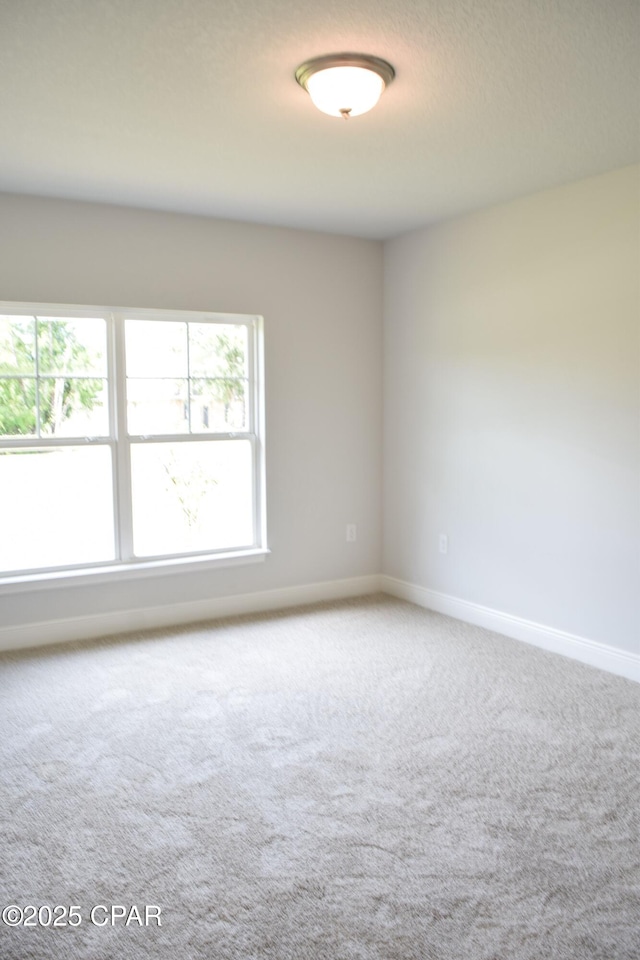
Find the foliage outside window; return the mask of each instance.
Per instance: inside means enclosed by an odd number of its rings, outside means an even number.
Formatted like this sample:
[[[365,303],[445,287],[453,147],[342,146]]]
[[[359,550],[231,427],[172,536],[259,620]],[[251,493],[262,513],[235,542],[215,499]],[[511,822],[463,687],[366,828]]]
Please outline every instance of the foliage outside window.
[[[264,547],[263,482],[263,450],[261,433],[260,318],[152,311],[118,311],[5,304],[0,307],[0,537],[0,575],[149,561],[154,559],[240,552]]]

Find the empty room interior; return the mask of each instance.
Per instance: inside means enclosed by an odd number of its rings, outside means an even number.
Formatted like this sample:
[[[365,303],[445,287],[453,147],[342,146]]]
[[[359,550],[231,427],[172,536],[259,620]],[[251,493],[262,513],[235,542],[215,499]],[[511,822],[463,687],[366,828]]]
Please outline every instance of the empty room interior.
[[[639,960],[640,934],[640,8],[635,0],[399,0],[317,5],[304,0],[0,0],[0,816],[0,959],[12,960]]]

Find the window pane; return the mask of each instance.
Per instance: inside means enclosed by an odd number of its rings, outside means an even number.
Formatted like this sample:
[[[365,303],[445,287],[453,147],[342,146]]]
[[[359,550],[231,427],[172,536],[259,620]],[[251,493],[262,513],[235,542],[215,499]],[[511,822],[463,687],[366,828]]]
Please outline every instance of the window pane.
[[[29,378],[0,378],[0,436],[34,436],[36,432],[36,380]]]
[[[0,320],[0,374],[15,373],[25,373],[34,375],[36,371],[35,362],[35,319],[31,317],[1,315]]]
[[[127,319],[125,325],[126,371],[128,377],[180,378],[188,376],[187,349],[187,325],[183,322],[172,322],[137,320]]]
[[[188,381],[168,379],[127,379],[127,413],[128,433],[132,435],[175,434],[188,432],[189,426],[188,397]]]
[[[39,373],[88,375],[105,376],[107,372],[106,359],[106,321],[100,318],[60,318],[38,317],[38,365]]]
[[[150,556],[248,546],[253,545],[252,470],[252,450],[250,441],[225,441],[188,441],[177,443],[155,443],[133,444],[131,450],[134,549],[137,556]]]
[[[191,385],[191,432],[217,432],[240,431],[247,429],[246,405],[247,383],[243,380],[213,379],[195,379],[190,381]]]
[[[0,531],[0,570],[8,571],[104,561],[114,559],[112,472],[110,449],[105,446],[95,447],[17,450],[0,452]]]
[[[189,344],[190,376],[198,377],[246,378],[248,374],[247,365],[247,343],[248,331],[246,326],[228,324],[200,323],[189,323]]]
[[[42,436],[81,437],[94,437],[107,436],[109,432],[108,399],[107,381],[102,379],[66,378],[44,378],[39,380],[40,400],[40,431]]]

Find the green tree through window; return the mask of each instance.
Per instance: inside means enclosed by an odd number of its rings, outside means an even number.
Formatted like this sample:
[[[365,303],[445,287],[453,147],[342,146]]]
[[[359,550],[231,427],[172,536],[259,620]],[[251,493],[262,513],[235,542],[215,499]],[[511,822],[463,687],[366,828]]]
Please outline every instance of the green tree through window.
[[[72,323],[63,319],[50,319],[44,322],[30,318],[13,317],[0,319],[0,434],[11,436],[31,435],[37,432],[37,407],[36,390],[39,377],[39,421],[41,433],[56,434],[65,420],[78,410],[91,411],[97,403],[102,387],[102,379],[71,374],[84,374],[91,369],[94,360],[85,346],[77,338]]]
[[[0,303],[0,577],[95,568],[144,567],[161,559],[207,563],[265,550],[262,349],[262,318],[255,316],[49,304]]]

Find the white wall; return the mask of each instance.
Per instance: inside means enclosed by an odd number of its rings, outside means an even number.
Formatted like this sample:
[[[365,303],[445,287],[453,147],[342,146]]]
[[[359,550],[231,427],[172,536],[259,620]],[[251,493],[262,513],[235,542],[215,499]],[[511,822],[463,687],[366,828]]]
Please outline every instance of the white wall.
[[[640,652],[640,324],[639,167],[633,167],[559,188],[395,239],[385,245],[384,395],[385,401],[384,546],[386,574],[400,580],[632,652]],[[449,535],[449,554],[438,553],[438,534]]]
[[[357,239],[106,206],[0,195],[0,299],[214,310],[264,314],[266,328],[269,558],[262,564],[130,582],[0,595],[0,628],[64,618],[207,600],[379,573],[414,585],[640,654],[640,243],[638,233],[640,168],[636,166],[534,196],[388,241],[384,249],[385,561],[381,553],[382,399],[382,244]],[[344,525],[358,522],[358,542],[345,544]],[[437,553],[440,532],[449,534],[449,555]]]
[[[0,626],[197,600],[379,573],[381,566],[381,379],[382,245],[372,241],[116,207],[0,195],[0,300],[14,300],[206,310],[261,314],[265,317],[268,538],[272,554],[264,564],[125,583],[36,591],[0,597]],[[357,543],[345,543],[345,524],[358,523]]]

